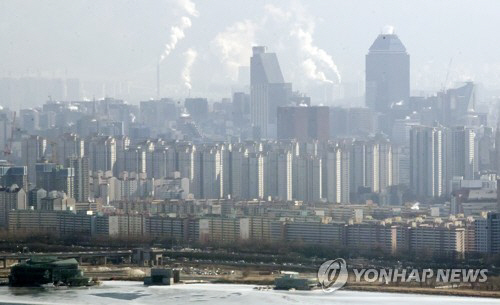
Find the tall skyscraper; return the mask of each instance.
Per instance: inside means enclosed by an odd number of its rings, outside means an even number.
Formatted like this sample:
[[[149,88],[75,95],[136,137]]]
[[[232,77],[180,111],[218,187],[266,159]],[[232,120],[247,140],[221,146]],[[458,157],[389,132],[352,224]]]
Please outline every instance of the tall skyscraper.
[[[388,34],[380,34],[369,49],[369,53],[366,56],[366,105],[370,108],[378,112],[385,113],[391,108],[391,105],[404,101],[408,101],[410,92],[410,58],[404,46],[396,34],[390,33]]]
[[[23,165],[27,167],[28,183],[34,185],[36,181],[36,172],[35,165],[41,158],[45,156],[46,149],[47,145],[45,138],[38,136],[31,136],[22,142],[22,155]]]
[[[251,121],[253,128],[255,138],[272,138],[276,136],[276,127],[277,107],[282,106],[287,104],[291,93],[291,83],[285,83],[276,54],[266,52],[266,48],[262,46],[253,47],[253,55],[250,60],[251,86],[250,95],[251,93]]]

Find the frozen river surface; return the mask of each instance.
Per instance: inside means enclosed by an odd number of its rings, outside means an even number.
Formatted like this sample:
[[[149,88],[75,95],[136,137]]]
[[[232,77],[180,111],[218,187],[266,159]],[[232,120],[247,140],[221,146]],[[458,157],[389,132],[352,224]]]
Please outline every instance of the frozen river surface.
[[[69,289],[44,289],[0,287],[0,304],[90,304],[94,305],[103,304],[109,305],[120,304],[202,304],[210,305],[229,304],[251,305],[272,304],[304,304],[308,305],[321,304],[347,304],[351,305],[380,304],[388,305],[393,304],[418,305],[471,304],[500,304],[500,300],[496,299],[463,297],[438,296],[347,291],[338,291],[331,293],[325,293],[320,290],[303,292],[293,291],[254,290],[252,285],[216,284],[196,284],[168,286],[145,287],[140,282],[108,281],[98,287]]]

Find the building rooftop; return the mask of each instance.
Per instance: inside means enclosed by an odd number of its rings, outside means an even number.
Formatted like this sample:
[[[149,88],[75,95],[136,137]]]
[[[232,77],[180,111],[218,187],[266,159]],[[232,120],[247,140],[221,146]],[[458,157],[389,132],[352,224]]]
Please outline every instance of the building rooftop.
[[[375,52],[394,52],[399,53],[403,52],[404,53],[406,52],[406,48],[400,40],[397,35],[393,34],[380,34],[369,49],[370,53]]]

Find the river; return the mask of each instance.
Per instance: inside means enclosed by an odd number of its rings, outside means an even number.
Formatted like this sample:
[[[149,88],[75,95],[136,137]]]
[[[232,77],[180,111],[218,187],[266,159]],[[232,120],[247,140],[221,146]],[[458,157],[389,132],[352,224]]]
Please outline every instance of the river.
[[[251,305],[272,304],[305,304],[309,305],[322,304],[345,304],[354,305],[377,304],[433,305],[456,304],[500,304],[498,299],[427,295],[349,291],[338,291],[331,293],[326,293],[320,290],[310,291],[291,291],[255,290],[252,285],[219,284],[181,284],[173,286],[162,286],[144,287],[141,282],[107,281],[98,287],[64,289],[66,288],[50,288],[44,289],[0,287],[0,304],[69,304],[73,305],[84,304],[90,304],[94,305],[103,304],[109,305],[118,304],[202,304],[210,305],[229,304]]]

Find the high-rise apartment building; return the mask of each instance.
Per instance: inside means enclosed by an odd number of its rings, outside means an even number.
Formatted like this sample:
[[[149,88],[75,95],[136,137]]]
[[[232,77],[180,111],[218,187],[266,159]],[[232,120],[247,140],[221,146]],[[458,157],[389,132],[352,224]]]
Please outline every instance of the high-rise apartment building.
[[[445,193],[446,183],[446,128],[438,127],[414,126],[410,132],[410,185],[413,192],[418,196],[440,196]]]
[[[379,145],[376,141],[371,142],[371,141],[365,144],[365,186],[369,187],[372,192],[378,193],[380,190],[380,179],[379,174],[381,170],[380,166],[379,151]]]
[[[322,185],[323,187],[322,178],[323,178],[322,171],[322,159],[317,156],[299,156],[295,161],[292,171],[294,177],[293,180],[294,184],[293,189],[294,196],[297,200],[301,200],[307,202],[318,202],[322,197]]]
[[[473,180],[475,171],[476,171],[475,164],[476,157],[475,154],[476,150],[475,133],[471,128],[467,128],[463,126],[456,126],[449,130],[450,139],[449,144],[450,145],[449,152],[447,156],[448,168],[449,172],[447,178],[450,179],[455,176],[460,176],[467,180]]]
[[[291,151],[284,149],[277,149],[267,153],[266,157],[265,180],[266,195],[281,200],[292,200],[292,155]]]
[[[375,138],[366,141],[360,140],[354,141],[350,146],[350,185],[351,191],[355,194],[369,192],[379,193],[384,191],[390,186],[396,184],[393,179],[394,171],[398,166],[394,164],[393,153],[393,147],[387,139],[383,138]]]
[[[264,198],[265,190],[265,179],[266,157],[261,153],[250,153],[248,156],[248,180],[249,198],[256,199],[260,199]]]
[[[67,168],[73,168],[74,172],[74,197],[77,202],[89,202],[90,193],[89,176],[90,178],[88,157],[71,157],[67,159]]]
[[[249,198],[248,179],[248,150],[242,145],[236,145],[231,148],[230,157],[230,189],[231,197],[236,199],[245,198]]]
[[[57,162],[60,164],[64,164],[68,158],[73,157],[79,158],[83,157],[84,153],[84,140],[80,138],[77,134],[64,134],[58,139],[57,144]]]
[[[323,196],[328,202],[335,203],[350,203],[349,198],[349,171],[350,173],[349,165],[349,151],[344,146],[338,145],[328,147],[322,162],[323,170],[322,169]]]
[[[201,156],[201,194],[202,198],[213,199],[221,198],[223,193],[223,166],[220,149],[214,147],[208,147],[203,150]]]
[[[89,159],[90,169],[93,171],[110,171],[114,173],[116,162],[117,155],[116,152],[116,147],[117,147],[115,139],[112,137],[99,137],[90,141],[89,146]]]

